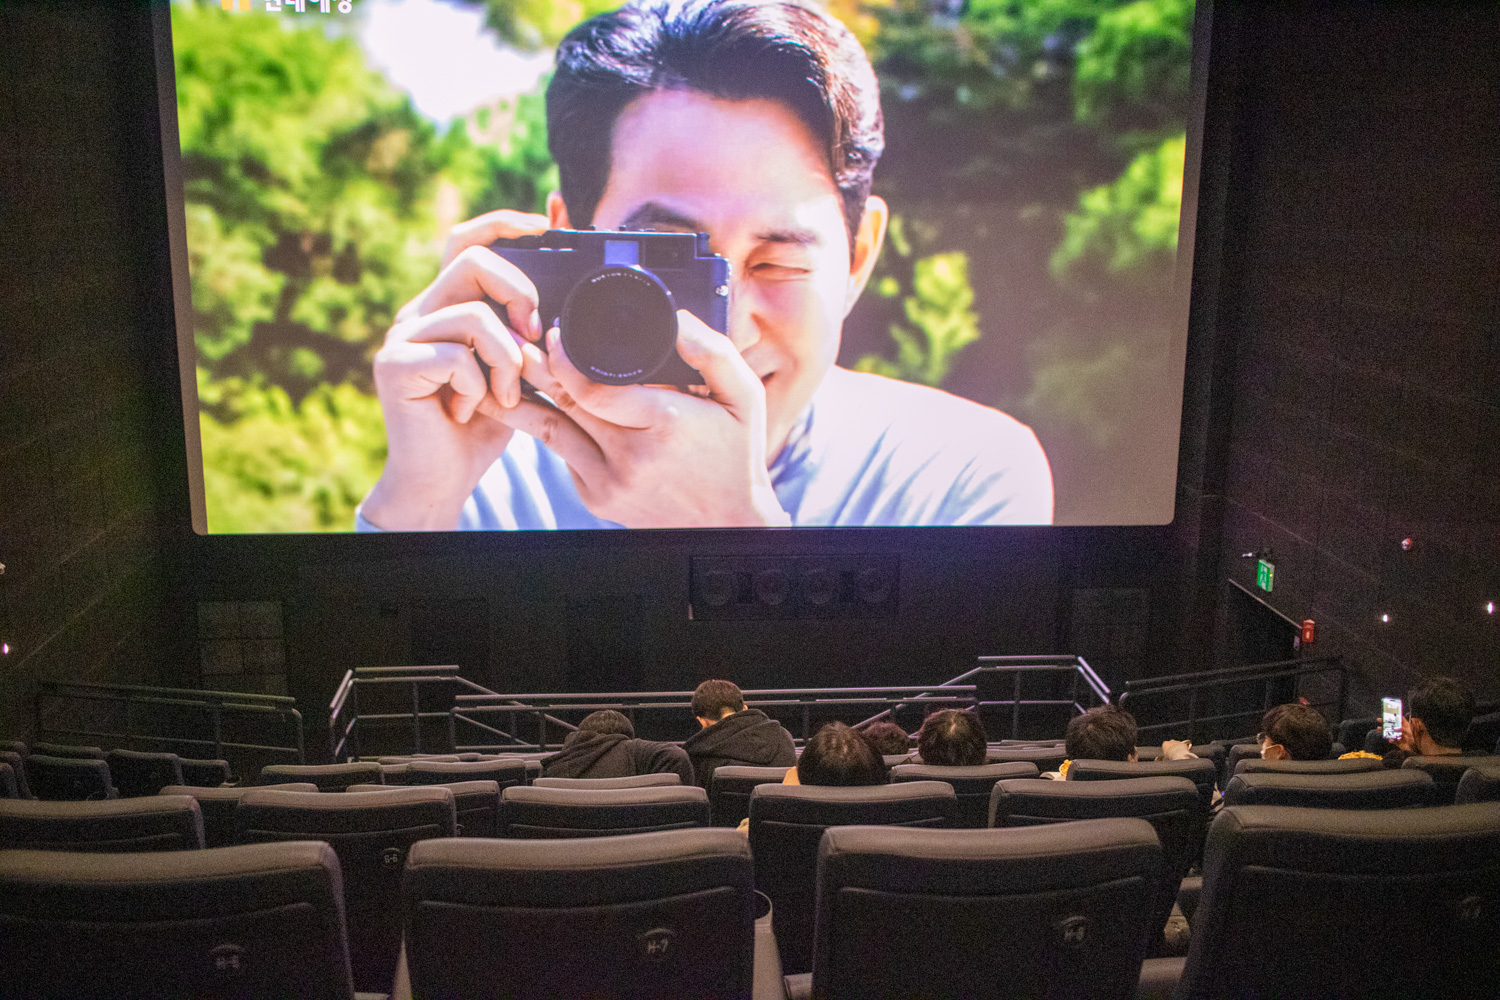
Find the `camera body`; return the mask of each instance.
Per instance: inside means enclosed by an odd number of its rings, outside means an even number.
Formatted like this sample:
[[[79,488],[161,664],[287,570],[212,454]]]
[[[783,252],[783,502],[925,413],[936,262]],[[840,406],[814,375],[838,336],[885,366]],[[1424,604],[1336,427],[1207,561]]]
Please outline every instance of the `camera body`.
[[[677,309],[686,309],[715,331],[728,334],[729,262],[710,251],[708,235],[638,231],[549,230],[544,234],[497,240],[489,249],[517,266],[536,286],[543,329],[559,326],[562,345],[570,360],[593,381],[612,385],[637,384],[692,385],[704,382],[700,374],[684,362],[676,351]]]

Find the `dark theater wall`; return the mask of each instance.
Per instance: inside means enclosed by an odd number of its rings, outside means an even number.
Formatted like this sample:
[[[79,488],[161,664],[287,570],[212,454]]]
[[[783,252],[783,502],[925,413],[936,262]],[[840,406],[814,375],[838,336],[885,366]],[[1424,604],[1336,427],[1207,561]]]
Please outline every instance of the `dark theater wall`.
[[[1500,600],[1500,211],[1500,8],[1493,4],[1318,4],[1252,6],[1244,17],[1221,321],[1237,339],[1221,572],[1253,587],[1256,565],[1239,554],[1269,548],[1277,571],[1270,603],[1292,619],[1314,618],[1319,634],[1312,652],[1342,652],[1359,670],[1365,708],[1383,694],[1401,694],[1420,673],[1447,673],[1467,679],[1483,698],[1500,698],[1500,614],[1488,614],[1487,603]]]

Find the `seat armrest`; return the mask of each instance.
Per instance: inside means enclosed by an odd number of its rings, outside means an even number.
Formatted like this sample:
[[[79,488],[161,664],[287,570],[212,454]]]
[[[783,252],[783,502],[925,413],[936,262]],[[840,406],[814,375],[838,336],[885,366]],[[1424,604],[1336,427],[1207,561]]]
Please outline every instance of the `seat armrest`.
[[[1171,1000],[1185,967],[1185,957],[1172,957],[1168,958],[1147,958],[1143,963],[1134,1000]]]

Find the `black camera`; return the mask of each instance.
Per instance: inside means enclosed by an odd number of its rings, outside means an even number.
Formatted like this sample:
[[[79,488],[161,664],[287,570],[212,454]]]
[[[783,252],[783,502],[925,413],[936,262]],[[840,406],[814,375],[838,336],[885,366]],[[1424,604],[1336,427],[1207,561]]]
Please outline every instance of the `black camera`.
[[[543,328],[558,325],[564,350],[575,365],[594,381],[606,384],[702,385],[702,376],[682,360],[675,348],[677,332],[676,309],[686,309],[717,332],[728,333],[729,262],[711,252],[707,234],[606,231],[549,230],[545,234],[498,240],[490,246],[495,253],[516,265],[536,285]]]

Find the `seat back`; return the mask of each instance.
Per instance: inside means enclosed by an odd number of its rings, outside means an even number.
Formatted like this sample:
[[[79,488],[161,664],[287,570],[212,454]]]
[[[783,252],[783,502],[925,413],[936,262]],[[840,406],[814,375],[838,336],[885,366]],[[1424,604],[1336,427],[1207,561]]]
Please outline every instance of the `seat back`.
[[[183,772],[182,784],[197,787],[217,787],[232,781],[231,767],[225,759],[202,759],[180,758],[180,762]]]
[[[1226,757],[1225,772],[1226,778],[1232,778],[1237,772],[1237,768],[1242,761],[1249,759],[1260,759],[1260,749],[1258,743],[1246,743],[1229,746]]]
[[[589,789],[513,786],[501,791],[500,836],[521,839],[550,839],[606,836],[708,826],[710,817],[706,792],[699,787],[678,785],[607,789]]]
[[[444,784],[471,781],[493,781],[502,789],[512,786],[526,784],[526,769],[523,762],[511,761],[434,761],[421,760],[408,763],[404,775],[406,785]]]
[[[552,841],[496,840],[427,841],[413,848],[403,890],[409,970],[414,996],[477,997],[481,996],[654,998],[659,997],[746,998],[751,997],[755,902],[750,851],[745,838],[730,830],[692,829],[593,839],[586,846]]]
[[[408,849],[420,839],[455,836],[456,822],[453,793],[440,786],[333,795],[322,792],[301,793],[256,789],[242,797],[234,817],[240,843],[314,839],[327,841],[338,855],[343,874],[350,955],[356,989],[379,992],[389,991],[402,938],[399,905],[400,878]]]
[[[1193,839],[1201,817],[1198,789],[1189,779],[1177,776],[1095,781],[1008,780],[997,783],[992,796],[989,821],[991,826],[1027,826],[1106,818],[1138,818],[1149,822],[1158,836],[1162,851],[1163,877],[1153,897],[1150,927],[1154,943],[1160,942],[1181,882],[1187,873],[1197,847]]]
[[[20,798],[15,771],[9,763],[0,762],[0,798],[16,799]]]
[[[1203,894],[1193,920],[1193,936],[1177,995],[1193,997],[1377,997],[1414,991],[1424,996],[1454,998],[1495,997],[1500,980],[1500,892],[1500,802],[1415,809],[1353,811],[1269,806],[1227,806],[1213,822],[1207,845]],[[1266,933],[1267,914],[1274,914],[1275,933]]]
[[[417,761],[442,762],[460,762],[461,758],[457,755],[394,755],[378,757],[378,763],[383,765],[408,764]]]
[[[166,786],[160,793],[165,796],[178,795],[189,795],[197,801],[202,819],[204,846],[210,848],[231,846],[237,843],[235,812],[242,797],[252,790],[255,786],[217,787],[180,786]],[[268,787],[264,790],[302,792],[317,792],[317,787],[310,783],[287,783]]]
[[[106,997],[128,1000],[197,1000],[209,997],[304,997],[322,1000],[350,1000],[353,994],[344,935],[339,864],[326,843],[298,842],[162,854],[79,854],[45,851],[0,851],[0,996],[41,998]]]
[[[260,772],[258,784],[263,785],[292,782],[316,784],[320,791],[342,791],[354,784],[381,783],[380,764],[364,762],[352,762],[326,765],[297,765],[283,764],[266,766]]]
[[[25,760],[27,781],[31,792],[37,799],[57,801],[86,801],[112,799],[118,795],[111,783],[108,765],[102,758],[66,758],[34,753]]]
[[[101,748],[92,746],[60,744],[45,742],[33,743],[30,749],[29,755],[40,755],[59,758],[105,760],[107,755]]]
[[[771,898],[773,905],[773,926],[785,973],[798,974],[811,971],[816,868],[819,842],[825,829],[832,826],[873,824],[924,827],[947,827],[957,802],[952,786],[944,782],[916,781],[890,785],[842,787],[761,784],[752,789],[749,812],[749,840],[755,859],[756,887]]]
[[[1472,767],[1465,772],[1458,785],[1455,800],[1456,804],[1500,801],[1500,760],[1493,763]]]
[[[1274,761],[1254,757],[1241,760],[1237,765],[1235,774],[1270,773],[1329,775],[1359,773],[1384,770],[1382,760],[1369,758],[1357,758],[1310,761],[1280,760]]]
[[[456,817],[455,835],[461,837],[494,837],[498,835],[498,820],[500,789],[495,781],[476,780],[472,781],[460,781],[422,787],[445,787],[453,793]],[[352,793],[359,792],[393,790],[402,786],[366,784],[351,786],[345,791]]]
[[[532,782],[534,787],[543,787],[589,789],[652,787],[681,785],[681,776],[673,772],[666,772],[608,778],[585,778],[539,777]]]
[[[1453,802],[1460,782],[1465,772],[1477,763],[1486,766],[1500,762],[1500,758],[1488,755],[1443,755],[1427,756],[1417,755],[1406,758],[1402,764],[1402,769],[1417,769],[1427,772],[1439,787],[1440,797],[1446,803]]]
[[[1430,775],[1420,771],[1403,769],[1333,774],[1243,773],[1232,778],[1224,792],[1224,805],[1255,805],[1350,809],[1388,809],[1437,805],[1441,795],[1446,803],[1452,799],[1434,783]]]
[[[23,755],[12,750],[0,751],[0,763],[4,763],[12,768],[17,791],[16,797],[26,799],[33,797],[26,779],[26,772]]]
[[[813,995],[834,1000],[876,997],[1131,997],[1147,945],[1148,913],[1162,879],[1162,852],[1150,824],[1138,819],[1105,819],[1070,823],[1049,829],[919,830],[867,827],[829,828],[823,836],[819,852],[813,976]]]
[[[1368,716],[1343,720],[1338,724],[1335,736],[1336,741],[1347,749],[1357,749],[1363,746],[1365,737],[1370,729],[1377,727],[1381,724],[1381,718],[1377,716]]]
[[[158,795],[163,787],[184,784],[180,759],[174,753],[153,753],[118,749],[110,751],[106,756],[112,783],[121,798]]]
[[[986,763],[1030,762],[1034,764],[1040,773],[1055,771],[1059,769],[1068,756],[1065,748],[1061,743],[1056,745],[991,747],[986,752]]]
[[[784,779],[789,767],[768,767],[733,765],[724,765],[715,769],[711,778],[709,792],[713,826],[736,827],[749,816],[749,803],[752,790],[760,784],[780,784]]]
[[[1036,763],[1029,761],[1014,761],[973,766],[941,766],[910,764],[897,766],[891,770],[892,784],[915,781],[943,781],[953,786],[956,795],[951,825],[956,827],[981,828],[988,826],[991,793],[997,782],[1006,779],[1038,778],[1039,772]]]
[[[1180,760],[1123,762],[1081,759],[1072,761],[1067,777],[1069,781],[1116,780],[1129,778],[1177,776],[1187,778],[1193,782],[1198,792],[1202,808],[1205,815],[1212,804],[1217,772],[1212,760],[1190,757]]]
[[[0,848],[58,851],[125,852],[178,851],[204,847],[203,821],[197,804],[190,796],[165,795],[124,800],[92,801],[40,801],[13,799],[0,801]]]
[[[1490,712],[1473,718],[1467,731],[1461,741],[1461,746],[1466,752],[1478,754],[1490,754],[1493,748],[1500,739],[1500,712]]]

